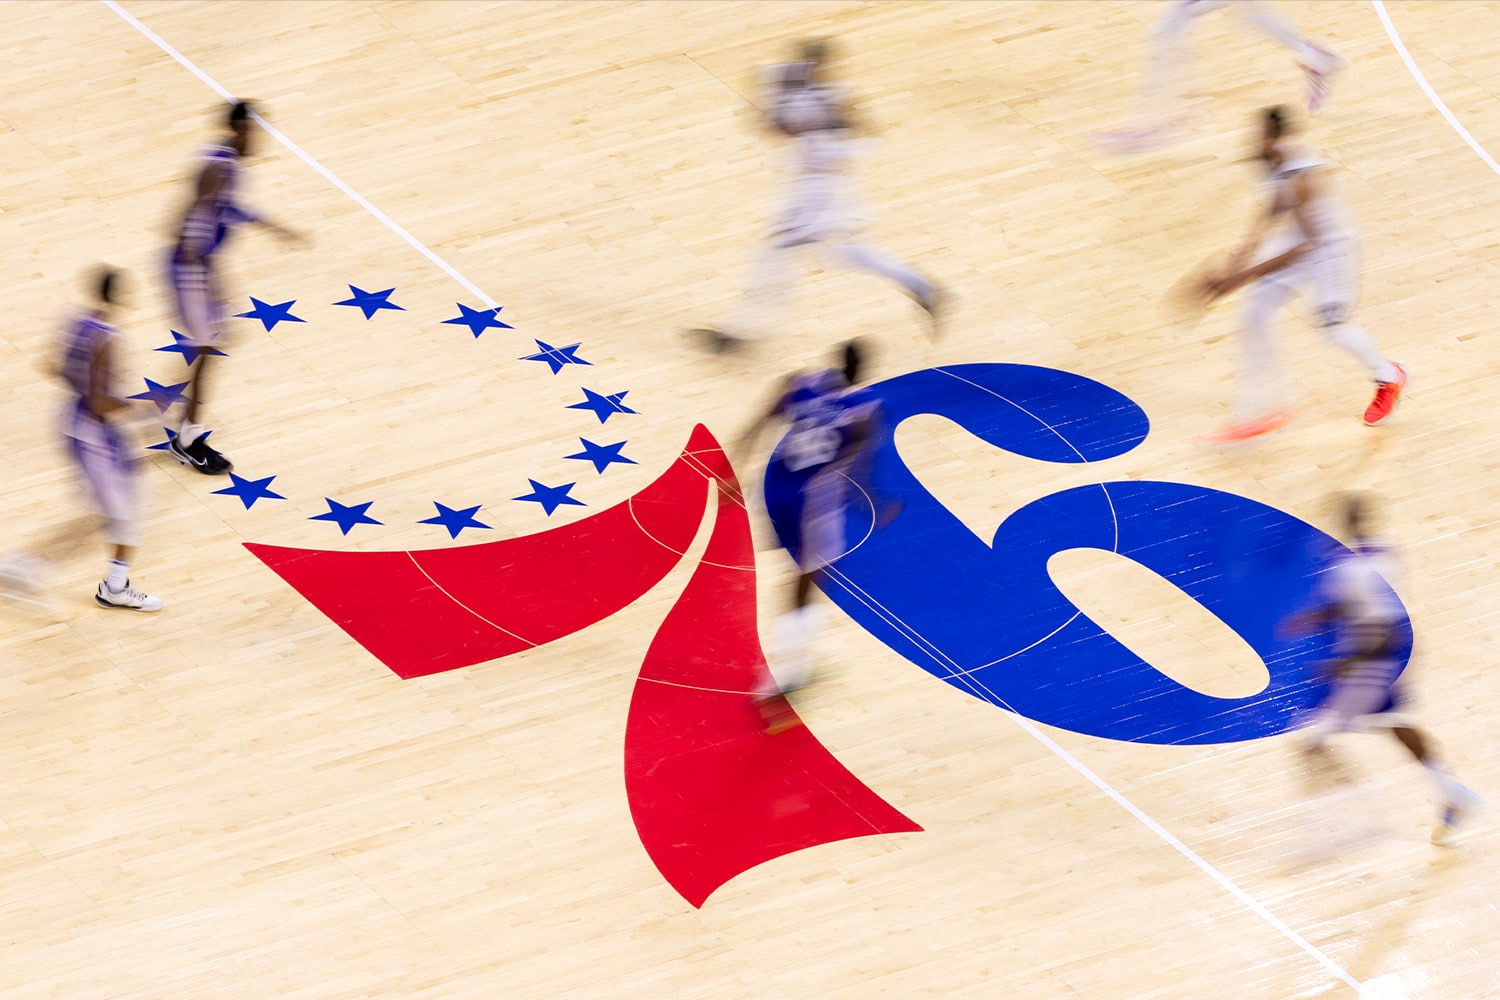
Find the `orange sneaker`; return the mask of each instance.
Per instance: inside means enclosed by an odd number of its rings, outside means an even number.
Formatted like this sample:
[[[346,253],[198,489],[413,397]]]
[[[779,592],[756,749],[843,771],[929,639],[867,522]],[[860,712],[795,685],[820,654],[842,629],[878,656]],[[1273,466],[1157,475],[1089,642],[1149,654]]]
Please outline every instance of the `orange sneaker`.
[[[1392,382],[1378,382],[1374,398],[1364,413],[1364,423],[1368,426],[1376,426],[1386,421],[1395,411],[1408,381],[1407,371],[1400,365],[1392,363],[1398,374],[1397,380]]]
[[[1282,409],[1254,419],[1230,426],[1222,430],[1205,436],[1199,439],[1201,443],[1212,445],[1242,443],[1262,437],[1288,426],[1295,418],[1295,411],[1288,409]]]
[[[768,735],[776,735],[801,725],[801,721],[784,694],[778,694],[757,703],[764,723],[764,732]]]

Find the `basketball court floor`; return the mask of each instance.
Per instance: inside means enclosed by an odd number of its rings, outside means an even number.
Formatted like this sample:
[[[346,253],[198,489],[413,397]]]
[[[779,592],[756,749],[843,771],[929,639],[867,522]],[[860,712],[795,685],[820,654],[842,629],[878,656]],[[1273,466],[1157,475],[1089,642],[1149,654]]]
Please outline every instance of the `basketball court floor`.
[[[1196,25],[1194,131],[1161,152],[1113,156],[1090,141],[1129,116],[1156,3],[123,3],[0,5],[4,363],[0,551],[46,558],[45,604],[0,602],[0,994],[9,997],[555,997],[1500,998],[1500,843],[1491,812],[1445,849],[1428,843],[1436,811],[1426,778],[1390,739],[1348,735],[1314,766],[1288,730],[1309,696],[1310,646],[1261,655],[1344,491],[1369,491],[1399,552],[1416,645],[1407,671],[1421,718],[1466,784],[1500,798],[1495,466],[1500,357],[1491,331],[1500,188],[1500,4],[1332,1],[1278,6],[1350,62],[1305,137],[1330,160],[1365,239],[1359,321],[1413,374],[1409,396],[1389,427],[1362,427],[1369,382],[1294,309],[1277,320],[1301,400],[1299,421],[1259,446],[1225,452],[1195,442],[1229,418],[1238,296],[1190,325],[1163,308],[1163,292],[1211,253],[1235,245],[1258,203],[1250,149],[1255,111],[1303,97],[1290,55],[1223,12]],[[61,448],[50,352],[87,269],[107,260],[135,276],[121,367],[127,391],[167,397],[186,377],[161,266],[197,150],[216,135],[227,96],[256,100],[268,123],[245,170],[244,201],[308,236],[287,246],[252,228],[226,251],[229,333],[204,414],[237,479],[199,477],[170,459],[162,421],[137,420],[147,514],[134,582],[168,603],[157,616],[105,611],[90,600],[107,552]],[[758,492],[772,440],[739,441],[781,379],[860,336],[901,419],[884,457],[907,502],[894,522],[856,538],[818,644],[821,678],[794,698],[803,727],[767,737],[742,695],[793,579]],[[892,286],[810,261],[784,331],[742,354],[714,356],[683,335],[733,308],[775,201],[774,150],[749,103],[755,70],[809,35],[838,39],[840,74],[879,137],[855,171],[875,241],[939,280],[952,303],[941,338]]]

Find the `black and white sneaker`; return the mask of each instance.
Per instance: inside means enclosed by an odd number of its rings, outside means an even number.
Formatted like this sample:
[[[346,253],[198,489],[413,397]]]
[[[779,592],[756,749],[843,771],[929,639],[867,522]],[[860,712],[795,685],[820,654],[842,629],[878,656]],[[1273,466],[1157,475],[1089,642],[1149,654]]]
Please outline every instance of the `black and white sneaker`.
[[[930,334],[933,340],[939,339],[943,331],[943,320],[946,306],[945,297],[942,291],[935,285],[931,285],[924,295],[912,296],[928,316],[930,327]]]
[[[174,438],[170,445],[170,451],[182,464],[187,465],[199,472],[208,475],[221,475],[229,473],[233,468],[232,463],[222,454],[207,444],[203,436],[199,436],[190,445],[183,447],[178,438]]]

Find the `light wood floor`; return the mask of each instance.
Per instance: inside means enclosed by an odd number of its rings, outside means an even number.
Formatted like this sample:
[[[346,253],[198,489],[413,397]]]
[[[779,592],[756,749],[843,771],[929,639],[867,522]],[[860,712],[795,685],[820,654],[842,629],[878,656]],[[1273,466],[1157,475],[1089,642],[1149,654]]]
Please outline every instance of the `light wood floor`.
[[[237,469],[289,498],[248,509],[155,452],[142,475],[150,503],[136,582],[169,601],[158,617],[103,612],[89,598],[105,556],[53,430],[59,391],[40,374],[81,271],[104,258],[138,276],[123,369],[160,380],[183,369],[162,347],[173,319],[158,275],[192,153],[216,129],[217,94],[108,6],[86,2],[0,4],[0,227],[4,294],[0,553],[36,548],[53,559],[51,611],[0,603],[0,995],[8,997],[778,997],[1253,998],[1334,997],[1500,998],[1500,839],[1487,819],[1447,851],[1426,843],[1433,810],[1423,774],[1378,738],[1341,741],[1342,780],[1308,775],[1288,738],[1210,748],[1139,747],[1046,729],[1044,745],[1000,712],[926,676],[839,617],[821,639],[834,670],[800,704],[810,727],[852,771],[926,831],[830,844],[748,871],[694,910],[654,870],[631,826],[621,771],[622,722],[640,657],[689,568],[608,622],[523,656],[418,680],[400,681],[243,550],[243,541],[369,550],[456,544],[419,519],[476,503],[494,538],[535,533],[622,501],[658,476],[701,420],[728,442],[751,420],[774,379],[856,333],[879,344],[878,376],[949,362],[1016,361],[1065,368],[1120,387],[1151,415],[1153,435],[1109,474],[1204,484],[1270,503],[1329,529],[1338,490],[1372,488],[1403,551],[1420,651],[1411,671],[1423,715],[1465,782],[1500,799],[1496,464],[1500,353],[1493,336],[1500,180],[1436,112],[1396,53],[1372,5],[1345,0],[1279,6],[1351,61],[1308,137],[1331,158],[1366,239],[1360,319],[1415,378],[1399,423],[1374,433],[1359,425],[1368,383],[1296,313],[1280,320],[1306,403],[1304,420],[1260,448],[1225,455],[1191,443],[1228,415],[1234,304],[1185,332],[1159,310],[1160,291],[1207,253],[1236,240],[1255,206],[1247,149],[1252,111],[1301,96],[1290,57],[1222,12],[1197,25],[1199,126],[1185,143],[1160,153],[1112,158],[1088,140],[1127,116],[1156,3],[126,3],[123,8],[229,92],[258,99],[280,132],[471,283],[467,288],[304,161],[263,134],[246,200],[312,236],[304,249],[249,232],[227,253],[234,302],[295,300],[304,325],[238,321],[206,413]],[[700,354],[680,334],[732,307],[773,196],[768,149],[744,98],[752,70],[813,33],[840,39],[845,76],[883,140],[859,170],[877,241],[940,278],[956,301],[947,338],[928,342],[909,301],[872,278],[818,270],[803,283],[791,327],[776,343],[733,362]],[[1480,144],[1500,155],[1500,4],[1399,2],[1388,11],[1417,64]],[[999,454],[934,417],[903,428],[903,444],[942,500],[985,538],[1009,509],[1093,475]],[[627,442],[633,464],[599,474],[566,458],[580,437]],[[567,382],[529,361],[533,340],[581,346],[588,374]],[[1171,612],[1148,592],[1110,607],[1147,645]],[[479,337],[438,321],[482,300],[516,328]],[[639,410],[602,428],[574,409],[581,383]],[[528,480],[577,483],[585,508],[516,503]],[[347,539],[319,520],[324,498],[375,504]],[[332,306],[351,286],[395,290],[400,315]],[[759,585],[767,607],[783,601],[785,558],[766,551]],[[1211,658],[1175,666],[1209,686],[1244,684]],[[1155,830],[1082,776],[1082,767],[1130,800]]]

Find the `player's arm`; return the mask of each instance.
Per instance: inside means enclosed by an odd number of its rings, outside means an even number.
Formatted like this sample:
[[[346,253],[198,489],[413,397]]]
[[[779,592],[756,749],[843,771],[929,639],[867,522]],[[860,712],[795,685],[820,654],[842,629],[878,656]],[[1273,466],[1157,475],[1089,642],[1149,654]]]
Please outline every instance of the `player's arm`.
[[[747,459],[765,428],[773,422],[783,417],[786,411],[786,403],[795,378],[789,375],[778,389],[772,403],[760,413],[756,419],[739,438],[732,450],[732,459],[737,461]]]
[[[1215,297],[1224,295],[1245,284],[1288,267],[1311,250],[1317,241],[1318,235],[1307,207],[1316,193],[1311,170],[1294,176],[1292,185],[1295,199],[1291,209],[1303,238],[1297,243],[1281,253],[1253,265],[1248,265],[1248,260],[1279,211],[1273,208],[1264,214],[1252,241],[1242,245],[1231,265],[1220,278],[1213,282],[1211,290]]]

